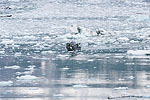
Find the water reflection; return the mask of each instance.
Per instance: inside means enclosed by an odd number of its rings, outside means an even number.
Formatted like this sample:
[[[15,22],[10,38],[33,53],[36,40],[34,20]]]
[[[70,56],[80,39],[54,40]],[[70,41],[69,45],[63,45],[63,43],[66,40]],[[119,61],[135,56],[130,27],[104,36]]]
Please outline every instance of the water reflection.
[[[110,96],[115,97],[125,95],[149,96],[150,83],[149,82],[150,78],[149,69],[149,58],[141,58],[136,59],[136,58],[132,59],[132,58],[121,55],[103,55],[101,56],[106,56],[104,59],[90,60],[75,60],[72,56],[68,59],[58,59],[52,60],[51,57],[43,57],[11,56],[1,56],[0,59],[1,63],[0,76],[0,96],[2,100],[6,100],[11,99],[19,100],[28,99],[45,100],[52,99],[50,100],[64,99],[62,100],[68,99],[72,100],[76,99],[79,100],[83,100],[92,99],[97,100],[101,98],[101,100],[106,100]],[[14,65],[19,66],[21,67],[14,67]],[[139,64],[139,60],[143,64]]]

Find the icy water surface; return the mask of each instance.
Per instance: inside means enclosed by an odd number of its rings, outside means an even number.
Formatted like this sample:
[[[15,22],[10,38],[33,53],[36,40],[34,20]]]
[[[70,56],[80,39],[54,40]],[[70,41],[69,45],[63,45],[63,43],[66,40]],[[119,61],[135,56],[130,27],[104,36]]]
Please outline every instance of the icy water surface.
[[[1,0],[0,3],[0,100],[109,100],[150,100],[150,23],[150,0],[73,0]],[[81,51],[74,53],[68,53],[65,47],[67,42],[71,42],[72,40],[81,44]],[[82,30],[81,34],[73,34],[71,25],[79,25]],[[107,34],[98,36],[93,33],[99,28],[105,30]]]

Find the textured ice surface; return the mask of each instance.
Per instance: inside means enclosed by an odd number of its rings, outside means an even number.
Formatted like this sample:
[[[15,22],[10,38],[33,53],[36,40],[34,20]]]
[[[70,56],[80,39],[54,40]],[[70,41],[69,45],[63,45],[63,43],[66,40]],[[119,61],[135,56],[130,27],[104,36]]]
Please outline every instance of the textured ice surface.
[[[0,0],[0,66],[1,64],[0,73],[0,95],[1,99],[11,99],[24,100],[28,99],[35,100],[51,99],[53,100],[58,98],[65,99],[79,99],[106,100],[109,95],[120,97],[125,94],[149,97],[149,67],[150,63],[149,59],[150,41],[150,5],[149,0],[75,0]],[[68,53],[66,49],[66,43],[72,41],[81,43],[81,52]],[[82,28],[81,34],[73,34],[78,30],[72,29],[71,25],[76,25]],[[131,100],[140,99],[142,98],[119,98],[115,100]],[[99,35],[95,34],[97,30],[103,30],[105,34]],[[11,17],[7,17],[7,15],[12,15]],[[11,65],[16,65],[21,67],[13,66]]]

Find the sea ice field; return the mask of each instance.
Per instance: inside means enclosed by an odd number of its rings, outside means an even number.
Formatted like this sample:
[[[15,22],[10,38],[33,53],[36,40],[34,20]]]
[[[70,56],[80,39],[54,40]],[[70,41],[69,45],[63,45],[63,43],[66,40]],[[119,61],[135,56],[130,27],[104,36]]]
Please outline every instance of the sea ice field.
[[[0,0],[0,100],[150,100],[150,0]],[[66,44],[73,41],[81,44],[81,50],[73,52],[68,52],[66,49]],[[81,28],[81,34],[74,34],[77,26]],[[104,34],[97,35],[95,30],[103,30]]]

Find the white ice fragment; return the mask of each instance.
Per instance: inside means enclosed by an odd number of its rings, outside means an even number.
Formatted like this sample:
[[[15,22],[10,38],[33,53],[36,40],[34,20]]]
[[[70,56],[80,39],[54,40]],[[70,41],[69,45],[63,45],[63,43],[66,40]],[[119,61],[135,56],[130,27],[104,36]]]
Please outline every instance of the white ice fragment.
[[[5,54],[5,51],[0,51],[0,54]]]
[[[13,84],[13,82],[11,81],[0,81],[0,87],[7,86],[12,86]]]
[[[21,56],[21,52],[17,52],[19,53],[15,53],[15,56]]]
[[[95,69],[98,67],[93,67]]]
[[[128,87],[116,87],[118,88],[114,88],[114,90],[128,90]]]
[[[55,52],[50,50],[48,51],[42,51],[42,54],[51,54]]]
[[[13,40],[7,39],[3,39],[1,43],[4,44],[13,44],[15,42]]]
[[[43,37],[43,40],[50,40],[52,39],[48,36]]]
[[[138,43],[140,41],[131,40],[130,43]]]
[[[28,75],[34,73],[31,71],[27,71],[23,72],[16,72],[16,75],[22,75],[23,74]]]
[[[127,54],[138,55],[145,55],[150,54],[150,50],[129,50],[128,49]]]
[[[117,39],[122,42],[126,42],[130,40],[126,37],[121,37]]]
[[[111,36],[115,34],[113,33],[108,31],[102,28],[100,28],[96,30],[96,34],[99,35],[106,35],[109,36],[107,35]]]
[[[12,66],[4,66],[5,69],[19,69],[21,67],[19,66],[16,65]]]
[[[81,84],[77,84],[79,85],[73,85],[73,88],[87,88],[87,85],[83,84],[84,85]]]
[[[61,54],[56,57],[63,60],[64,60],[68,58],[70,56],[68,55],[61,55]]]
[[[25,71],[28,73],[33,73],[34,72],[34,68],[37,66],[34,65],[29,65],[31,66],[27,66],[29,67],[25,69],[29,71]]]
[[[120,81],[124,81],[126,79],[119,78],[118,80]]]
[[[28,81],[32,80],[36,80],[38,78],[36,76],[30,75],[26,75],[22,76],[19,76],[21,77],[17,76],[17,79],[22,80],[30,80]]]
[[[65,70],[69,70],[69,68],[65,68],[67,67],[61,69]]]
[[[16,2],[20,2],[20,0],[9,0],[7,1]]]
[[[62,94],[54,94],[53,97],[60,98],[64,97],[64,95]]]
[[[92,59],[87,60],[90,62],[91,62],[95,61]]]
[[[127,77],[132,80],[133,79],[136,77],[131,76]]]
[[[149,88],[150,88],[150,84],[148,84],[144,87]]]

